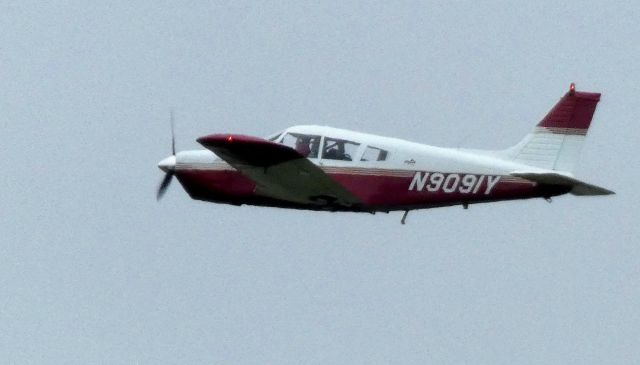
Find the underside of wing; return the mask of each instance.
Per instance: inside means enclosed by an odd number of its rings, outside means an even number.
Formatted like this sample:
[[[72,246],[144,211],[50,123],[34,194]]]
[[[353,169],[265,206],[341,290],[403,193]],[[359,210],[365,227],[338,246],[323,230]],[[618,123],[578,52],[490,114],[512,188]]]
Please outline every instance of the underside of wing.
[[[510,175],[543,184],[569,186],[573,189],[569,192],[574,195],[581,196],[608,195],[615,194],[614,192],[604,188],[578,180],[573,177],[554,172],[539,172],[517,171],[510,174]]]
[[[359,204],[358,200],[342,186],[333,180],[318,167],[295,150],[287,146],[259,138],[240,135],[216,134],[199,138],[198,142],[227,162],[241,173],[256,183],[256,193],[266,196],[302,204],[323,205],[328,207],[335,206],[351,207]]]

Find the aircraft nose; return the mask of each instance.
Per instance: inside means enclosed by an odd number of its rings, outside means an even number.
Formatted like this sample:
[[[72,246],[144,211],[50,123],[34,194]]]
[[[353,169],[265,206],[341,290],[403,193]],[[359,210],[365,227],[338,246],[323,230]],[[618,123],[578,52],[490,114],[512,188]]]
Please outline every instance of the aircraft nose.
[[[167,172],[174,171],[176,166],[176,157],[173,155],[161,160],[158,164],[158,166],[162,171]]]

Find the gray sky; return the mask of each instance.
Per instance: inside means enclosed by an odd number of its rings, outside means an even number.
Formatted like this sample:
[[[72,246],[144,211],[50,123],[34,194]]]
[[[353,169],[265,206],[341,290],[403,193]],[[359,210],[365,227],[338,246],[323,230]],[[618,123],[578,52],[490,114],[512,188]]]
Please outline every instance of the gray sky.
[[[299,2],[268,4],[235,1],[210,4],[171,1],[57,2],[2,1],[0,7],[0,120],[2,136],[0,168],[6,174],[0,192],[0,358],[2,363],[219,363],[223,364],[308,363],[638,363],[640,359],[640,257],[637,189],[640,76],[640,8],[636,3],[570,2],[491,4],[430,2],[317,4]],[[169,108],[176,108],[178,149],[197,149],[196,137],[216,132],[238,132],[262,136],[294,124],[318,123],[446,146],[501,148],[517,143],[575,81],[579,90],[604,93],[576,172],[581,179],[616,190],[617,196],[601,198],[559,197],[552,204],[536,200],[412,212],[405,227],[400,225],[401,214],[333,214],[218,205],[192,201],[175,181],[160,205],[155,201],[155,188],[163,176],[155,164],[170,153]]]

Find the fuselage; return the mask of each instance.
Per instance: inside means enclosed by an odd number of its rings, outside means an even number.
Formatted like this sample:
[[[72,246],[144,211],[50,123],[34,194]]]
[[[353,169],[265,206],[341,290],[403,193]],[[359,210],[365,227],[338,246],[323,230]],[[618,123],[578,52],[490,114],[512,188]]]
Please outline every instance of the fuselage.
[[[546,198],[568,192],[570,188],[554,185],[546,185],[511,176],[510,172],[525,168],[532,168],[501,158],[500,154],[491,152],[442,148],[386,137],[321,126],[294,126],[267,139],[296,148],[291,141],[303,139],[309,143],[305,148],[308,160],[319,168],[356,198],[359,203],[348,206],[339,206],[328,204],[304,204],[280,195],[276,197],[262,194],[256,183],[209,150],[183,151],[176,154],[174,172],[179,181],[192,198],[212,202],[239,205],[245,204],[265,206],[318,210],[375,212],[380,211],[406,210],[506,200],[542,197]]]

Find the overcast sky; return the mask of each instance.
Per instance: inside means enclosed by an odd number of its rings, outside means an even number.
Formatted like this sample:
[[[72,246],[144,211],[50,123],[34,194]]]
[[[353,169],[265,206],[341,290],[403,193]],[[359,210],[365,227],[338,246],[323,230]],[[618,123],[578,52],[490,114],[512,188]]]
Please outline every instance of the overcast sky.
[[[640,6],[635,2],[520,2],[516,5],[469,2],[335,3],[180,2],[156,1],[73,2],[0,1],[0,169],[4,174],[0,199],[0,362],[21,364],[156,363],[285,364],[561,363],[567,364],[640,363],[640,270],[638,168],[640,125]],[[401,213],[381,214],[321,213],[210,204],[191,200],[176,181],[159,204],[154,192],[163,175],[155,164],[170,153],[169,109],[176,109],[178,150],[199,148],[196,137],[221,131],[263,136],[295,124],[317,123],[452,147],[503,148],[518,142],[566,91],[571,81],[582,91],[603,92],[576,174],[581,179],[617,191],[617,196],[593,198],[558,197],[550,205],[542,199],[412,212],[405,226],[400,225]]]

